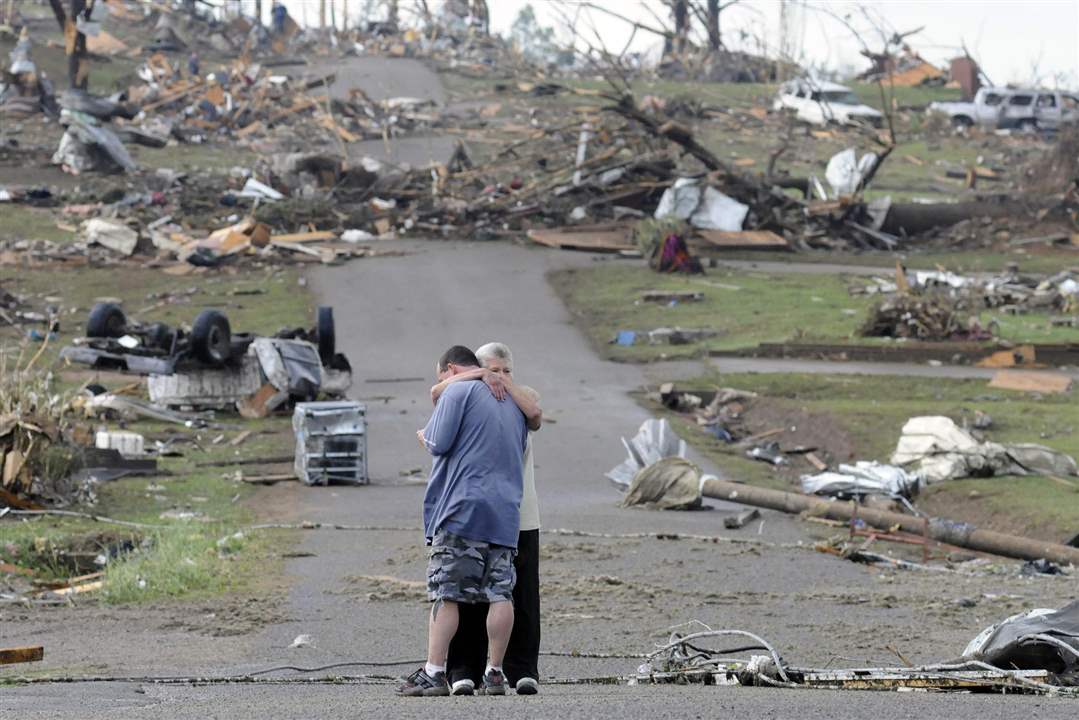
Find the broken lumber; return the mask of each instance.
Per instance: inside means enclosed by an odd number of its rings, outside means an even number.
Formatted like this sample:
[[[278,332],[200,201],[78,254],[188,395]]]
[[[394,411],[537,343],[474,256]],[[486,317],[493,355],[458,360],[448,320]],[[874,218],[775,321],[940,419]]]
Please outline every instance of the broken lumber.
[[[803,513],[835,520],[848,521],[855,516],[870,526],[886,530],[895,528],[963,548],[1024,560],[1046,559],[1064,565],[1079,565],[1079,548],[1041,541],[980,529],[973,526],[943,518],[922,518],[863,506],[853,502],[826,500],[811,496],[740,484],[711,477],[702,483],[702,496],[795,514]]]
[[[43,646],[29,646],[13,648],[0,649],[0,665],[34,662],[43,660]]]
[[[759,509],[753,508],[741,512],[733,516],[724,517],[724,527],[727,529],[740,529],[750,522],[760,517]]]
[[[1027,392],[1056,393],[1064,393],[1070,389],[1072,381],[1070,376],[1058,373],[1031,371],[1001,370],[990,380],[989,387]]]

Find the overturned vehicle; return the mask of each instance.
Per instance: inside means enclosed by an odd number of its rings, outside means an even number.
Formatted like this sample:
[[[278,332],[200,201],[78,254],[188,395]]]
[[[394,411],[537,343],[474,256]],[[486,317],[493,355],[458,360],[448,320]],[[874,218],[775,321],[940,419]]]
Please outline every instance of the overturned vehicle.
[[[158,322],[141,323],[130,320],[117,304],[100,302],[91,310],[86,327],[86,337],[61,350],[61,358],[98,369],[127,371],[147,375],[150,400],[163,407],[237,409],[245,416],[260,417],[290,402],[307,402],[321,397],[342,398],[351,384],[351,368],[345,355],[336,352],[333,308],[319,305],[314,328],[285,329],[268,338],[249,333],[233,333],[227,316],[217,309],[202,310],[188,330]]]

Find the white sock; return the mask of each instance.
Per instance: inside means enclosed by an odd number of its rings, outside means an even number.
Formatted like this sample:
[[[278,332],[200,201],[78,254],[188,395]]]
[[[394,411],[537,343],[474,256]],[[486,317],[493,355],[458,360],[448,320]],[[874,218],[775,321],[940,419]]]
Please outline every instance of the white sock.
[[[428,676],[433,678],[437,672],[445,672],[447,666],[441,665],[436,665],[429,663],[425,663],[425,671]]]
[[[495,666],[488,664],[485,670],[485,674],[490,672],[495,671],[502,674],[502,665]]]

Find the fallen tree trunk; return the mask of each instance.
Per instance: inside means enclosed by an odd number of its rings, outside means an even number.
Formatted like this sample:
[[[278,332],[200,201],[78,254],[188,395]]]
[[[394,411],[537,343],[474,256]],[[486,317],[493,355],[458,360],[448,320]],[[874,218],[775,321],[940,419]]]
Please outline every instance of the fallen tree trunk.
[[[1000,217],[1009,215],[1026,214],[1028,210],[1017,203],[969,202],[928,204],[922,203],[893,203],[880,230],[895,235],[916,235],[937,227],[947,227],[972,218],[981,217]]]
[[[978,529],[972,526],[941,518],[927,519],[855,505],[851,502],[832,501],[817,497],[739,484],[717,479],[707,479],[702,486],[702,494],[707,497],[772,509],[793,514],[808,513],[814,516],[843,521],[856,517],[871,526],[885,530],[897,527],[906,532],[927,536],[933,540],[977,551],[1026,560],[1046,559],[1059,564],[1079,564],[1079,548]]]

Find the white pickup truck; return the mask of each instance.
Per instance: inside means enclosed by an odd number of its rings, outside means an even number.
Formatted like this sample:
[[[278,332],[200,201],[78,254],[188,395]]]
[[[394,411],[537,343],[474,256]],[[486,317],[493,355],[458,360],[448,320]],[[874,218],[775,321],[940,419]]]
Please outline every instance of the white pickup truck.
[[[932,102],[928,111],[945,113],[956,127],[968,127],[976,125],[992,129],[1018,129],[1022,130],[1055,129],[1062,124],[1079,122],[1079,95],[1054,91],[1008,88],[980,88],[972,102]]]

